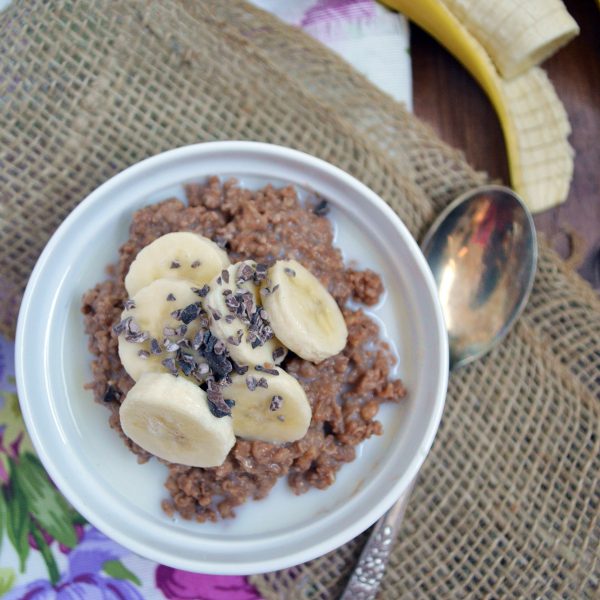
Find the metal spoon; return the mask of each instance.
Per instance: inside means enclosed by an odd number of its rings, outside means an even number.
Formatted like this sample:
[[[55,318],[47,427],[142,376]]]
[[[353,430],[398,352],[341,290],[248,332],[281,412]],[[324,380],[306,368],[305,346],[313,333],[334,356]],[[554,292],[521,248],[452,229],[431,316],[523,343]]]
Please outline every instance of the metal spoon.
[[[532,288],[537,264],[537,246],[535,228],[532,217],[522,200],[510,189],[501,186],[489,185],[469,191],[452,202],[439,216],[429,230],[422,244],[422,250],[434,276],[449,335],[450,357],[450,370],[456,369],[486,354],[506,335],[524,308]],[[410,494],[410,489],[376,524],[342,595],[340,600],[370,600],[375,598]]]

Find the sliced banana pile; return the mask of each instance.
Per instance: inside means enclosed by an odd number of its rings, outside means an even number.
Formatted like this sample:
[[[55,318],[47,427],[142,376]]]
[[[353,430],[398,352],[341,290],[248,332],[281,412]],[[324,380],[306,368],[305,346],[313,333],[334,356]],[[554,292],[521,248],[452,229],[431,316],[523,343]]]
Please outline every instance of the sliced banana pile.
[[[302,438],[307,432],[312,416],[311,405],[299,381],[275,365],[282,362],[289,350],[308,361],[319,362],[340,352],[345,347],[348,333],[344,318],[335,300],[314,275],[295,260],[281,260],[270,266],[248,260],[231,265],[226,253],[208,238],[188,232],[175,232],[163,236],[141,250],[133,262],[125,280],[130,299],[126,301],[120,322],[113,328],[117,335],[119,356],[126,371],[136,382],[121,405],[120,418],[124,433],[145,450],[167,461],[191,466],[210,467],[222,464],[235,441],[235,436],[275,443],[291,442]]]

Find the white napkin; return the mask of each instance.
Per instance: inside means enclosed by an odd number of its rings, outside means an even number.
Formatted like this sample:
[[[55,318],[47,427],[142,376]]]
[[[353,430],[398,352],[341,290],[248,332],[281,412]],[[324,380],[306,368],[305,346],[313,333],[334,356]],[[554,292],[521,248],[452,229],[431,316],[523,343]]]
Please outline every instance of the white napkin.
[[[412,110],[412,79],[408,24],[404,17],[383,7],[374,0],[250,0],[257,6],[275,15],[287,23],[299,27],[340,55],[374,84]]]

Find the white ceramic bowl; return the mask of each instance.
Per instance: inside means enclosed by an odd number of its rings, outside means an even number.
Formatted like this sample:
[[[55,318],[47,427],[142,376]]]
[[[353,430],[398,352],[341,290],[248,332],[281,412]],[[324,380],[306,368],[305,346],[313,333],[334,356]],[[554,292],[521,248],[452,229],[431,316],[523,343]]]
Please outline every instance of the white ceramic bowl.
[[[16,368],[19,395],[25,421],[36,449],[49,474],[74,507],[103,532],[136,553],[181,569],[219,574],[245,574],[275,570],[310,560],[343,544],[370,526],[408,489],[431,447],[442,414],[448,375],[447,337],[432,277],[419,248],[395,213],[373,192],[346,173],[321,160],[290,149],[254,142],[213,142],[180,148],[152,157],[121,172],[89,195],[66,219],[47,244],[31,276],[20,311],[17,333]],[[139,208],[173,195],[183,196],[182,182],[201,181],[211,174],[237,177],[244,186],[256,188],[271,182],[275,184],[293,183],[300,190],[314,190],[331,202],[336,241],[346,258],[380,273],[387,289],[383,299],[371,312],[399,355],[398,371],[410,393],[403,403],[384,405],[379,413],[386,433],[360,444],[355,462],[343,466],[334,485],[324,491],[314,490],[296,497],[282,479],[265,500],[250,501],[237,510],[237,518],[204,525],[166,516],[160,508],[167,468],[155,461],[140,466],[107,423],[107,408],[95,403],[83,383],[92,380],[80,306],[83,293],[105,278],[105,266],[117,260],[119,245],[126,240],[132,213]]]

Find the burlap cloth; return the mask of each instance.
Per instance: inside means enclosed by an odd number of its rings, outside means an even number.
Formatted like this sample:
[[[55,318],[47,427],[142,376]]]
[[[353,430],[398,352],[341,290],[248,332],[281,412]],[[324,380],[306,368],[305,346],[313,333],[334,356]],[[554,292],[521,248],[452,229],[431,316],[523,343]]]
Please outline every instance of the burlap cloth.
[[[458,154],[441,143],[430,130],[319,44],[245,4],[230,2],[41,2],[18,3],[0,17],[0,222],[1,332],[13,335],[16,315],[9,300],[22,292],[35,261],[50,235],[73,207],[95,187],[130,164],[167,149],[192,142],[219,139],[253,139],[292,146],[326,159],[362,180],[390,204],[417,239],[437,212],[461,191],[483,181]],[[535,287],[526,312],[506,341],[488,357],[451,375],[445,415],[433,449],[419,477],[381,591],[381,598],[543,597],[598,598],[600,575],[600,436],[600,305],[593,291],[542,244]],[[265,598],[334,598],[340,591],[364,542],[364,535],[328,555],[292,569],[252,578]]]

